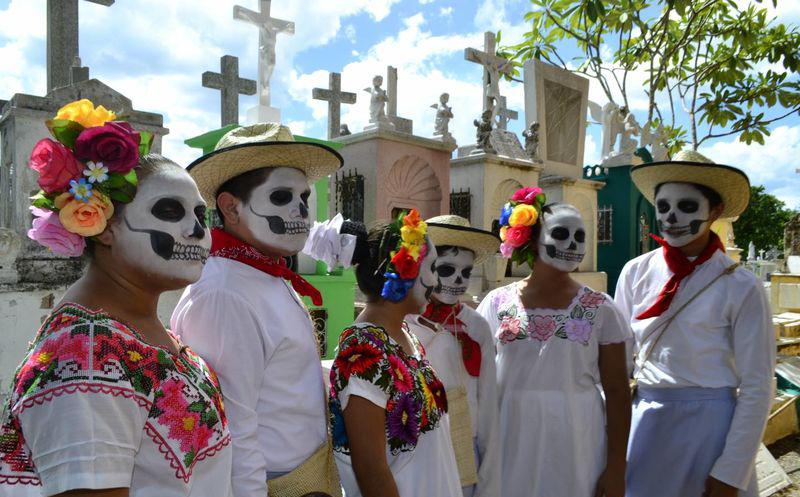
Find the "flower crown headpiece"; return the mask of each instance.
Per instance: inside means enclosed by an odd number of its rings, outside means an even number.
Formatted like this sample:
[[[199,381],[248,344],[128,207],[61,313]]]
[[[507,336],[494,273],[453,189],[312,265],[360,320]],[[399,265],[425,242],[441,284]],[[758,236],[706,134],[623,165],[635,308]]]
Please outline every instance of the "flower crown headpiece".
[[[536,258],[536,254],[531,243],[532,229],[540,219],[542,209],[546,202],[546,197],[541,188],[537,187],[526,187],[516,191],[511,198],[503,207],[499,218],[501,243],[500,250],[503,257],[509,258],[518,264],[527,263],[532,269]]]
[[[28,166],[39,174],[38,183],[41,189],[31,200],[31,209],[35,217],[27,236],[57,254],[73,257],[81,255],[86,245],[84,237],[91,237],[102,233],[114,211],[112,201],[127,203],[134,199],[138,183],[135,169],[141,155],[149,153],[153,137],[152,133],[135,131],[129,123],[119,120],[114,112],[93,104],[90,100],[84,99],[67,104],[61,108],[53,119],[45,123],[54,139],[44,138],[34,146]]]
[[[389,258],[379,265],[378,272],[385,264],[386,268],[384,273],[385,281],[381,295],[385,299],[394,302],[402,301],[406,296],[409,289],[413,287],[415,281],[419,274],[420,266],[427,252],[426,238],[427,226],[425,222],[421,220],[419,212],[414,208],[408,213],[402,212],[392,224],[386,229],[382,238],[379,250],[380,254],[386,253],[387,244],[394,244],[393,249],[390,253]]]

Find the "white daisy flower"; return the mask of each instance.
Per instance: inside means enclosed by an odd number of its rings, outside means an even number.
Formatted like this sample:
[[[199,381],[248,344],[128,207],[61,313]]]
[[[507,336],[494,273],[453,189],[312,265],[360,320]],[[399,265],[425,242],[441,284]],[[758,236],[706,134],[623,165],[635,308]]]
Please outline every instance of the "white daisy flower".
[[[101,183],[108,180],[108,168],[101,163],[95,163],[90,160],[87,164],[87,169],[84,170],[83,173],[88,179],[89,183]]]

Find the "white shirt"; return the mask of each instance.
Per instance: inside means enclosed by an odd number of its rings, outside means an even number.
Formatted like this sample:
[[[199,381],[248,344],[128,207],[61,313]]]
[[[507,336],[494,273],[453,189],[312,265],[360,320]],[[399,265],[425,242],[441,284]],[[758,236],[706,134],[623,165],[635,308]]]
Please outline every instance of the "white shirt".
[[[425,349],[426,357],[436,371],[437,375],[443,383],[447,391],[460,387],[466,387],[474,439],[476,443],[477,455],[478,482],[475,487],[473,497],[494,497],[500,495],[500,448],[494,339],[488,324],[476,311],[464,304],[456,318],[465,324],[457,331],[465,333],[480,345],[481,353],[480,377],[470,376],[464,366],[461,347],[455,336],[447,330],[434,331],[419,322],[419,316],[408,316],[407,321],[410,331],[416,335]]]
[[[327,440],[327,425],[323,380],[319,354],[310,317],[300,298],[284,280],[264,273],[243,263],[219,257],[211,257],[204,268],[202,278],[185,291],[172,315],[172,329],[187,343],[208,361],[217,372],[220,380],[233,441],[233,487],[235,497],[264,497],[267,493],[267,472],[287,472],[296,468]]]
[[[754,275],[743,269],[737,269],[733,274],[723,276],[680,312],[664,333],[638,375],[640,385],[659,388],[690,387],[734,387],[739,389],[736,409],[723,452],[714,466],[711,475],[720,480],[739,488],[746,488],[752,473],[753,460],[759,446],[771,403],[776,349],[770,310],[762,285]],[[660,248],[628,262],[621,273],[616,290],[616,301],[629,320],[635,335],[636,353],[643,357],[657,336],[645,337],[734,262],[719,250],[683,280],[668,310],[658,317],[639,320],[634,317],[647,309],[653,303],[672,273],[668,268]]]

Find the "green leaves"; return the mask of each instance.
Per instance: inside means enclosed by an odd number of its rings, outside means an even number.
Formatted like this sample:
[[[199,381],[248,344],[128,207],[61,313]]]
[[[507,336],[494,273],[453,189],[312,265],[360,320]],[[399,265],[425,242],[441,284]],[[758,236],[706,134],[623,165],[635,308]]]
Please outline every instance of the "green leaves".
[[[85,128],[81,125],[73,121],[64,119],[55,119],[44,122],[53,137],[68,148],[74,149],[76,140],[78,136]]]
[[[31,197],[31,205],[38,208],[50,210],[56,210],[53,198],[48,196],[44,191],[40,190],[37,194]]]
[[[139,132],[140,136],[139,153],[141,155],[146,155],[150,152],[153,140],[153,134],[149,132],[145,131]]]

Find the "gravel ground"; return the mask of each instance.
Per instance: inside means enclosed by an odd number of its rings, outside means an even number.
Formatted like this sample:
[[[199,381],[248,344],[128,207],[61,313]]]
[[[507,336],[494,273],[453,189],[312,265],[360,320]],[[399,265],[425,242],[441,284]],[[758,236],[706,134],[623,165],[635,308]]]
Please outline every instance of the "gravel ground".
[[[800,435],[794,435],[783,439],[768,447],[773,456],[776,458],[781,466],[787,473],[794,483],[793,485],[773,495],[773,497],[800,497]]]

